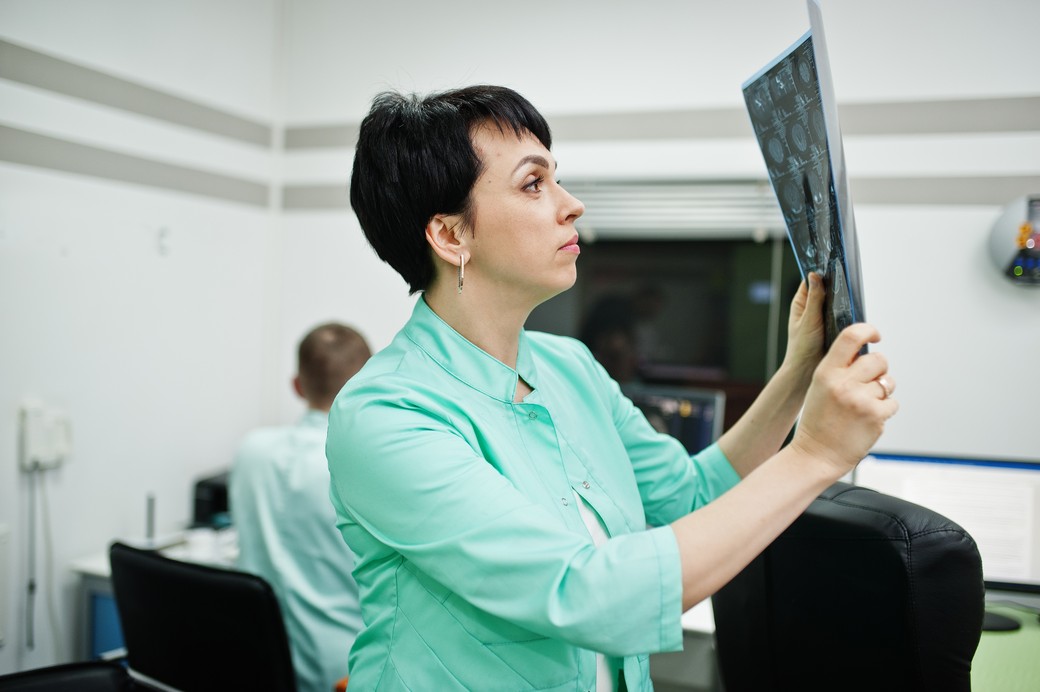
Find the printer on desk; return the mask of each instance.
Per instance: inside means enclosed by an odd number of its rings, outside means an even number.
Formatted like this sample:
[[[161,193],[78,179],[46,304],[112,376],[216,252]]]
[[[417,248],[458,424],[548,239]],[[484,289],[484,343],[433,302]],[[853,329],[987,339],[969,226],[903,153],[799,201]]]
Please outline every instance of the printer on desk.
[[[225,528],[230,526],[230,516],[228,510],[228,485],[229,471],[224,471],[215,475],[199,479],[194,485],[193,512],[192,528]]]

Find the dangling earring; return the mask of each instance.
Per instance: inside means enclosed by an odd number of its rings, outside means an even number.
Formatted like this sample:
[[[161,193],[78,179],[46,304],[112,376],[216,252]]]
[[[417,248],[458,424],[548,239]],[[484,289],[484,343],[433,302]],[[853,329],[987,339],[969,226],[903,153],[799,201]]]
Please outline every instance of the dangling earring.
[[[465,255],[460,253],[459,257],[457,293],[461,294],[463,290],[464,276]]]

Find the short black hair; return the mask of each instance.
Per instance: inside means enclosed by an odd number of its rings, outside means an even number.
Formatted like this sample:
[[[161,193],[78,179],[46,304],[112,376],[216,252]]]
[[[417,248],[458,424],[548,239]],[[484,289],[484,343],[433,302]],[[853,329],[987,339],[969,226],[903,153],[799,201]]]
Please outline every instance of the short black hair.
[[[350,202],[367,239],[380,258],[400,273],[408,284],[410,294],[426,289],[433,277],[433,261],[425,237],[425,226],[435,214],[461,214],[468,223],[469,194],[483,168],[471,141],[472,128],[483,123],[495,124],[502,132],[511,131],[520,137],[529,132],[550,150],[551,130],[542,115],[522,96],[507,87],[478,85],[421,96],[389,91],[378,94],[360,127],[350,184]]]

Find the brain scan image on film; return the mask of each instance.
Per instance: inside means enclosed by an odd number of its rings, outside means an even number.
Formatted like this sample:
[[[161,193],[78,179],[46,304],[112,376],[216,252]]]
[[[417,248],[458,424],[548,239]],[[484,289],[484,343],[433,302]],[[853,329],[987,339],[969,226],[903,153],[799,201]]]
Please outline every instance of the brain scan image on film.
[[[841,227],[832,169],[828,136],[811,37],[808,37],[744,88],[747,107],[788,232],[801,273],[818,272],[827,286],[828,342],[843,328],[853,322],[853,304],[849,289]]]

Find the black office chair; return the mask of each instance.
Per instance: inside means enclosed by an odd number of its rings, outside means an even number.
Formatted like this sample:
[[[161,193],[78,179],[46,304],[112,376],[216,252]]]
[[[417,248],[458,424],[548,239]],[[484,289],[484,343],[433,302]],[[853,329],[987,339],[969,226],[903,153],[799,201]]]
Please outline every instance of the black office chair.
[[[99,661],[80,662],[52,665],[0,676],[0,692],[138,692],[155,689],[140,684],[134,681],[124,666],[115,661]]]
[[[139,549],[117,542],[109,548],[113,592],[123,632],[130,670],[146,679],[186,691],[251,689],[294,692],[296,688],[288,638],[277,599],[270,585],[261,577],[243,572],[170,559],[155,551]]]
[[[969,692],[971,662],[980,638],[985,606],[981,556],[971,536],[952,521],[924,507],[862,487],[839,482],[826,491],[750,565],[713,597],[720,676],[726,692],[899,692]]]

